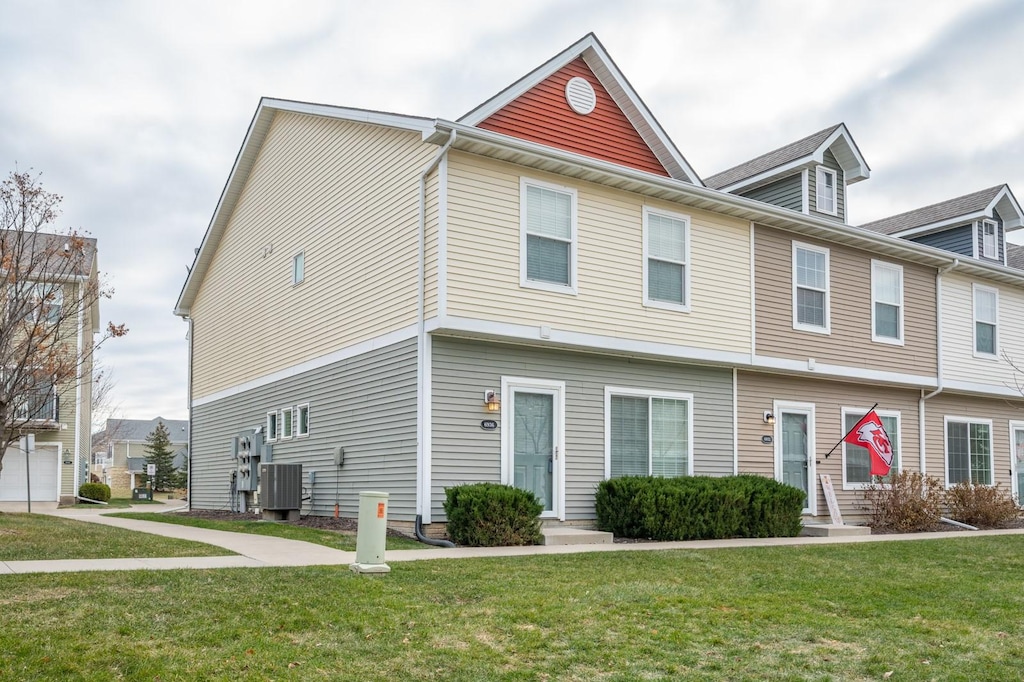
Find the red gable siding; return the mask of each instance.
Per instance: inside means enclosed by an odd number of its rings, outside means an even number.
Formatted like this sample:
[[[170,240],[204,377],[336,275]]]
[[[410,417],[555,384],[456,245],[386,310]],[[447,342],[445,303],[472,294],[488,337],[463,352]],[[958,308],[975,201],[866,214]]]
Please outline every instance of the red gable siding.
[[[669,175],[657,158],[581,57],[577,58],[479,124],[481,128],[663,176]],[[586,79],[594,89],[597,103],[594,111],[587,115],[576,114],[565,99],[565,86],[570,79],[577,76]]]

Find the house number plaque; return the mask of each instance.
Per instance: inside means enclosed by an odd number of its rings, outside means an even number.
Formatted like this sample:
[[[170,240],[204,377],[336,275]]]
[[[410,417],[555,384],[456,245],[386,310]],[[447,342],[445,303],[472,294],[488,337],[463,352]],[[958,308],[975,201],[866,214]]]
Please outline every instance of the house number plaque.
[[[483,430],[492,431],[498,429],[498,422],[494,420],[481,420],[480,425]]]

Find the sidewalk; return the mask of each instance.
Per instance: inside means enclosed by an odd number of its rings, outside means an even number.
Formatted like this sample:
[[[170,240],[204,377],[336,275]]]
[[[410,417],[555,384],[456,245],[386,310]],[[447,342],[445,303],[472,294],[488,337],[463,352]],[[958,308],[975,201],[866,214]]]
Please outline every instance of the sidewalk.
[[[88,571],[193,569],[347,565],[355,562],[355,553],[337,550],[310,543],[267,536],[221,531],[130,519],[112,518],[104,514],[126,510],[52,509],[43,513],[142,532],[211,544],[238,553],[234,556],[181,558],[14,561],[0,562],[0,574]],[[806,537],[664,542],[478,548],[468,547],[387,551],[385,561],[389,564],[411,561],[499,557],[514,557],[596,552],[721,549],[725,548],[815,545],[961,538],[967,536],[1014,535],[1024,534],[1024,528],[986,531],[966,531],[838,537]],[[138,506],[134,511],[155,511],[153,505]]]

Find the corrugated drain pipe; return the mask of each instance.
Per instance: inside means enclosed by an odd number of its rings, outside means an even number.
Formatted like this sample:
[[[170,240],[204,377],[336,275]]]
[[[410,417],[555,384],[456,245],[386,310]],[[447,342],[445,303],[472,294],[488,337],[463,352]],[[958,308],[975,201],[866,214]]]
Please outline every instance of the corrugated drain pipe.
[[[415,522],[415,535],[417,540],[423,543],[434,546],[450,548],[456,547],[456,545],[448,540],[436,539],[428,537],[422,533],[422,515],[417,514]]]

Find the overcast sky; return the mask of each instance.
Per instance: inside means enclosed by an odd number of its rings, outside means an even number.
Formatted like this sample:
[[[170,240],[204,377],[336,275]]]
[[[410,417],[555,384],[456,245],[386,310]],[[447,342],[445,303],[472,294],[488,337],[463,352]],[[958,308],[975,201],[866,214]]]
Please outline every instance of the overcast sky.
[[[31,169],[42,174],[44,188],[65,196],[58,228],[76,227],[99,239],[100,265],[115,293],[102,315],[132,330],[100,353],[116,380],[117,417],[186,418],[187,326],[171,312],[261,95],[454,120],[592,30],[696,171],[704,177],[844,120],[872,169],[872,178],[850,188],[849,221],[858,224],[1005,182],[1024,200],[1024,2],[966,2],[959,0],[825,2],[817,0],[670,2],[444,2],[440,1],[352,2],[0,0],[0,173]]]

